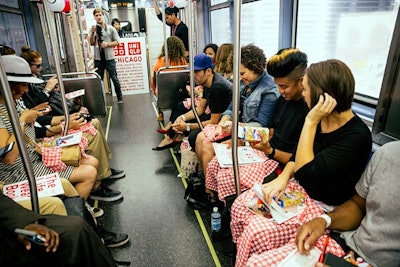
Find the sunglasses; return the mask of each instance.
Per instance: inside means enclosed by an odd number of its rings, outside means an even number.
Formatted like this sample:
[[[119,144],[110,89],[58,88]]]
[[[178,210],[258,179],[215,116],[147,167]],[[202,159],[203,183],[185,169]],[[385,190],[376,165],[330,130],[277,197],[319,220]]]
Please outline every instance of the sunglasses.
[[[38,68],[42,67],[44,65],[42,63],[38,64],[30,64],[36,66]]]

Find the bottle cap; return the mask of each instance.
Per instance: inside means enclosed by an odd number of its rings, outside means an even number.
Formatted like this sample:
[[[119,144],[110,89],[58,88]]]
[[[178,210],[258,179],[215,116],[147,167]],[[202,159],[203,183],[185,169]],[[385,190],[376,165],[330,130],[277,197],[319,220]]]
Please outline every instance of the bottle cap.
[[[218,212],[218,207],[213,207],[213,212]]]

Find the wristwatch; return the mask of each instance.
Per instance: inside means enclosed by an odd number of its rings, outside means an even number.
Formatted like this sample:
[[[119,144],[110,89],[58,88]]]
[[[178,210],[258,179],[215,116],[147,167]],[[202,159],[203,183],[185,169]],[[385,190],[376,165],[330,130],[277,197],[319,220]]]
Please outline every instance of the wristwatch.
[[[186,131],[190,132],[189,131],[191,130],[190,125],[190,123],[187,123],[186,126]]]

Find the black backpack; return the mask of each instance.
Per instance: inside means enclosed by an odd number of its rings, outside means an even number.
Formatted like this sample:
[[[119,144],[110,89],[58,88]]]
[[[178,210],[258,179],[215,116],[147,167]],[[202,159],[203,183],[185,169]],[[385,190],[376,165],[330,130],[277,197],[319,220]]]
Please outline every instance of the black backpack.
[[[193,171],[189,176],[187,180],[187,187],[185,191],[184,198],[188,203],[189,205],[195,209],[203,209],[208,208],[210,204],[208,194],[206,194],[205,189],[205,182],[204,175],[203,173],[198,171]]]

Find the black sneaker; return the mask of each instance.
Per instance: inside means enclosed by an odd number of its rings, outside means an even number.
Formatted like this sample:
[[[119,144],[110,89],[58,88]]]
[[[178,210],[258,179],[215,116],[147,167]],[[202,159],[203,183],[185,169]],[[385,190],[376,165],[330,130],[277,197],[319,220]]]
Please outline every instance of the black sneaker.
[[[89,197],[94,200],[99,200],[109,202],[118,200],[122,198],[123,196],[121,192],[116,190],[113,190],[109,188],[103,184],[99,184],[101,185],[96,189],[92,190]]]
[[[97,231],[97,233],[103,241],[104,244],[108,247],[113,248],[121,246],[125,244],[129,241],[129,237],[127,234],[123,233],[115,233],[107,230],[100,226],[98,226]]]
[[[105,179],[115,179],[122,178],[126,176],[126,174],[124,170],[118,170],[111,168],[110,169],[112,174]]]

